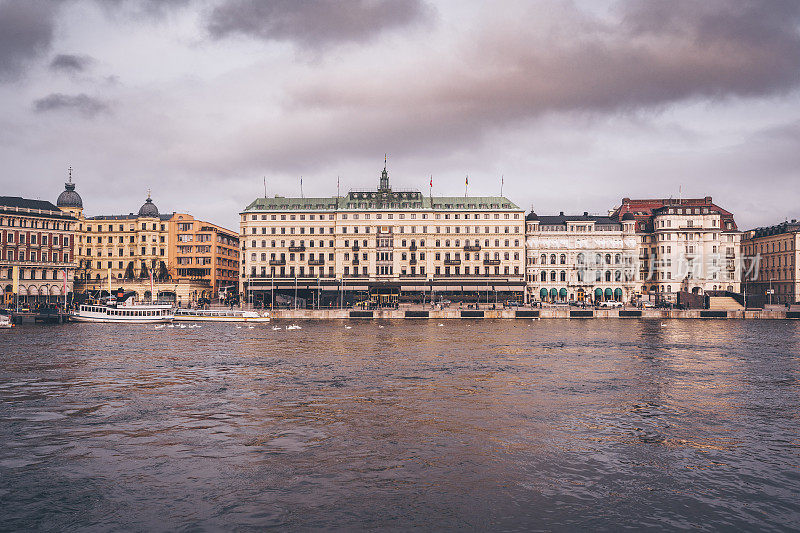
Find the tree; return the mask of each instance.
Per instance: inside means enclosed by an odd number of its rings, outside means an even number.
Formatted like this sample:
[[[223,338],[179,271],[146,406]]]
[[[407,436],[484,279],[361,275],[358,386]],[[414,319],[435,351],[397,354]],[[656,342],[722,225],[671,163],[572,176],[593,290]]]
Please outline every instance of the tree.
[[[166,281],[170,279],[170,276],[166,266],[164,262],[162,261],[161,261],[159,266],[157,278],[160,281]]]
[[[130,261],[127,266],[126,270],[124,274],[124,279],[127,280],[133,280],[135,277],[134,266],[132,261]]]

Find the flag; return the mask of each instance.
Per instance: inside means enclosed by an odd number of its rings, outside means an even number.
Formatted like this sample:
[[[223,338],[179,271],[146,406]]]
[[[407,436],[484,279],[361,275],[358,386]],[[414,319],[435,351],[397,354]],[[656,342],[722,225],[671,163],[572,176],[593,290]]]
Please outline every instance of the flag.
[[[467,174],[465,181],[465,185],[468,185],[468,176]]]
[[[430,182],[430,187],[432,188],[433,183],[432,182],[432,177],[431,175]]]
[[[15,295],[19,293],[19,266],[12,266],[12,291]]]

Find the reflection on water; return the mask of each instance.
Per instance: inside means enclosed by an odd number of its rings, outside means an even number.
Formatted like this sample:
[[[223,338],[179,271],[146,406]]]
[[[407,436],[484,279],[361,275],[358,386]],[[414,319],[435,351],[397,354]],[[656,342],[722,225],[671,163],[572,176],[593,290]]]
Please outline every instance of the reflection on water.
[[[271,526],[300,528],[555,529],[642,527],[800,528],[800,385],[800,323],[772,321],[447,321],[439,328],[437,322],[389,322],[307,322],[301,330],[238,329],[228,324],[183,329],[83,324],[20,327],[0,335],[0,529],[260,529]]]

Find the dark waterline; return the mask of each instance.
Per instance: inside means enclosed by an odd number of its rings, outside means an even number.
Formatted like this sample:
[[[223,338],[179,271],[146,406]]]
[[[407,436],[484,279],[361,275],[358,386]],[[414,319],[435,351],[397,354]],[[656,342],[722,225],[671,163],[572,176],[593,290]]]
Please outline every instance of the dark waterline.
[[[20,327],[0,334],[0,530],[259,530],[264,528],[554,530],[641,528],[754,529],[800,529],[800,323],[779,321],[645,321],[637,320],[423,321],[355,322],[299,322],[304,329],[272,331],[273,324],[250,328],[226,324],[183,329],[85,324]]]

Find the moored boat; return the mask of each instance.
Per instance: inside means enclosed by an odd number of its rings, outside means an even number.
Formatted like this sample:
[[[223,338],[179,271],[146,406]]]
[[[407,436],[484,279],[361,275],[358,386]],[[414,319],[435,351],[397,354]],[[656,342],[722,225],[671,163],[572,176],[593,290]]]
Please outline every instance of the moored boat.
[[[171,305],[162,305],[156,304],[152,305],[118,304],[113,301],[99,304],[81,304],[71,314],[72,320],[82,322],[129,323],[135,324],[150,323],[161,323],[172,322],[174,318],[173,310]]]
[[[263,315],[255,311],[249,311],[218,309],[205,310],[187,309],[177,309],[175,312],[175,321],[182,321],[227,322],[270,322],[270,316],[268,312],[264,312]]]
[[[0,329],[8,329],[13,327],[13,323],[11,321],[11,317],[8,315],[0,315]]]

